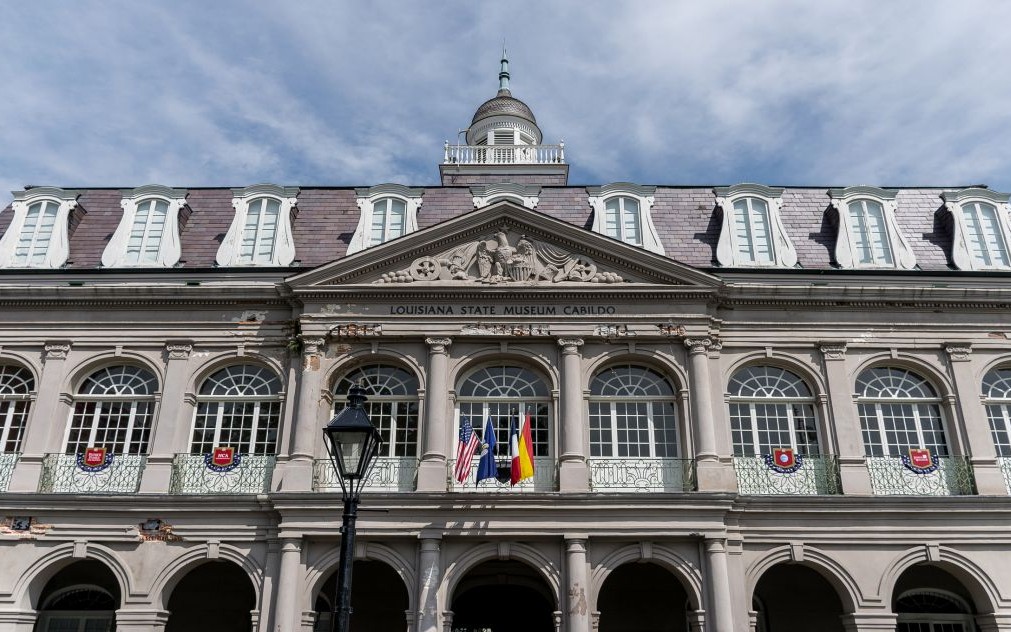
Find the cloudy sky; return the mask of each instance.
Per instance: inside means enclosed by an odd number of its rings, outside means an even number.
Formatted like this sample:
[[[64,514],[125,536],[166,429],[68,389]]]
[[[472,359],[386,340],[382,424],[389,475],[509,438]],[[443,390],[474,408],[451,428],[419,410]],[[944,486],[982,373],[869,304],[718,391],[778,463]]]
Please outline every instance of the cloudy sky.
[[[785,185],[986,185],[1011,192],[1011,2],[872,1],[807,2],[554,1],[253,1],[36,0],[2,3],[0,22],[0,204],[25,185],[133,187],[141,184],[242,186],[259,182],[296,185],[436,184],[444,139],[454,140],[480,103],[495,94],[502,41],[509,47],[513,94],[533,107],[548,144],[564,138],[573,184],[631,181],[643,184],[729,184],[746,181]]]

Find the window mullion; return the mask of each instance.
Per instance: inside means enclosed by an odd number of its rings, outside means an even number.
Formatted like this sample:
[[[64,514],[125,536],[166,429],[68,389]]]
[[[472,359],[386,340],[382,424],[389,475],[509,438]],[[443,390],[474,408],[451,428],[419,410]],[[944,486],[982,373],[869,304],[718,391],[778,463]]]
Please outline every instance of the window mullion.
[[[255,454],[255,447],[256,439],[260,418],[260,412],[261,402],[258,400],[253,403],[253,409],[250,432],[249,443],[247,451],[248,454]]]
[[[103,404],[103,402],[98,401],[93,412],[86,447],[94,447],[94,443],[97,432],[97,428],[100,421]]]
[[[752,436],[752,445],[757,457],[761,453],[760,436],[758,428],[757,404],[749,401],[748,406],[750,422],[750,428]]]
[[[216,407],[214,431],[212,441],[212,452],[214,447],[220,446],[220,441],[222,429],[224,413],[226,402],[218,402]]]
[[[11,401],[0,401],[0,406],[6,405],[6,409],[1,411],[0,412],[3,412],[3,423],[1,428],[0,426],[0,453],[3,453],[6,449],[6,447],[13,422],[15,406],[15,402]]]

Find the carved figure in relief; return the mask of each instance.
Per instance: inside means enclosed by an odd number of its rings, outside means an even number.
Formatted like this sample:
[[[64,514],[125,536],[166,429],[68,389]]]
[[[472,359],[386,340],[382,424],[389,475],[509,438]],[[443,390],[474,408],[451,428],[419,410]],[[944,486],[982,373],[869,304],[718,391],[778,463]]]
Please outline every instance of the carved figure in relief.
[[[490,280],[493,266],[493,260],[491,254],[488,249],[486,241],[482,241],[478,243],[477,252],[477,258],[479,270],[479,278],[484,281]]]

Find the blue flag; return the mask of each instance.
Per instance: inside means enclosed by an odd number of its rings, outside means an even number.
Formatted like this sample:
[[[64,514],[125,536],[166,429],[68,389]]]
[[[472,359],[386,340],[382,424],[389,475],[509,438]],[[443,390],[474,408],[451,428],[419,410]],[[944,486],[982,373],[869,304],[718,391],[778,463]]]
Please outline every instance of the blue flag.
[[[476,483],[487,478],[497,478],[497,464],[495,458],[495,449],[496,441],[492,418],[488,416],[483,434],[480,448],[481,452],[480,460],[476,474]]]

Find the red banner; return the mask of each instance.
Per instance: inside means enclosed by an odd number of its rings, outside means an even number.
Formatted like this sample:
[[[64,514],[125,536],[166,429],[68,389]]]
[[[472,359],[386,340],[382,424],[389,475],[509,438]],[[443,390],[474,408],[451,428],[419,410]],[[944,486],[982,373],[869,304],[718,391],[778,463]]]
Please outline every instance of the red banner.
[[[909,448],[909,456],[912,466],[918,469],[925,469],[929,468],[933,465],[930,450],[925,448]]]
[[[774,448],[773,452],[773,456],[776,466],[785,469],[794,467],[796,464],[796,456],[792,448]]]
[[[234,447],[214,447],[212,455],[212,464],[218,467],[226,467],[231,466],[234,462]]]
[[[106,459],[107,449],[103,447],[90,447],[85,449],[83,463],[88,467],[97,467],[103,465]]]

